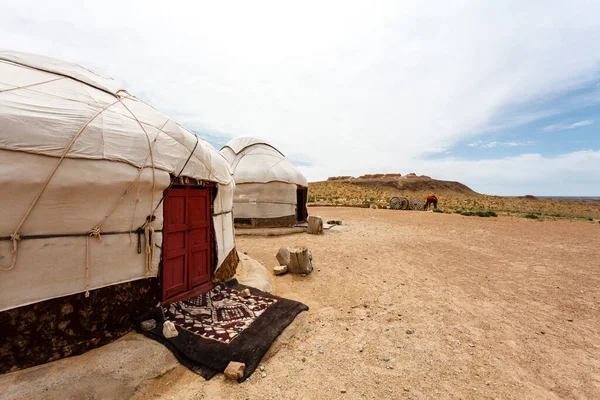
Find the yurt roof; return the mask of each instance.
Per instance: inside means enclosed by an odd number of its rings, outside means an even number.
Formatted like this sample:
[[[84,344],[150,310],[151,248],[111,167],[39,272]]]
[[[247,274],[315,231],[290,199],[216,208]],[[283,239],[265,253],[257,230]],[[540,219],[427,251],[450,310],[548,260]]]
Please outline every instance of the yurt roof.
[[[258,183],[281,182],[294,184],[306,187],[308,186],[307,180],[301,172],[287,160],[279,150],[269,143],[263,140],[251,137],[239,137],[233,139],[229,142],[221,149],[221,153],[229,162],[232,166],[235,182],[239,184],[248,183]]]
[[[173,174],[225,184],[229,184],[232,180],[231,171],[227,162],[214,147],[123,89],[115,80],[77,65],[48,57],[11,51],[0,51],[0,149],[33,153],[56,157],[108,160],[127,163],[139,168],[146,167],[163,170]]]
[[[272,148],[281,154],[281,156],[285,157],[284,154],[272,145],[265,141],[261,139],[253,137],[237,137],[230,140],[223,148],[229,147],[235,154],[239,154],[241,152],[245,149],[251,146],[261,144]]]

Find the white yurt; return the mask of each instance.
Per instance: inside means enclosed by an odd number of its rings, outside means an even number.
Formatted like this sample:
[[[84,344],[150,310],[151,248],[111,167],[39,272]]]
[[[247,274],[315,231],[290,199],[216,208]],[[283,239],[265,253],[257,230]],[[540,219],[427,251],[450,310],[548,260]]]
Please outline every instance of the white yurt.
[[[236,227],[266,227],[289,226],[307,219],[308,182],[301,172],[287,160],[279,150],[265,141],[251,137],[237,137],[228,142],[220,151],[230,164],[233,171],[236,186],[234,194],[234,219]]]
[[[214,147],[123,89],[115,80],[75,64],[37,55],[0,51],[0,277],[0,373],[65,357],[114,340],[131,329],[131,318],[160,302],[180,300],[209,289],[213,282],[233,277],[238,262],[233,233],[232,206],[234,183],[230,166]]]

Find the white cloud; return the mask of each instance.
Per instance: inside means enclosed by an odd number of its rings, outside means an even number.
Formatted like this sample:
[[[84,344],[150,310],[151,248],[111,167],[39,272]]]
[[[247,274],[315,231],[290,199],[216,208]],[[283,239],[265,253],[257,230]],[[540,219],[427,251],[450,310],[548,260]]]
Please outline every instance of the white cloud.
[[[517,141],[494,141],[486,142],[479,140],[478,141],[472,142],[467,145],[468,147],[477,148],[484,148],[507,147],[512,147],[527,146],[532,145],[536,143],[535,141],[527,141],[523,142]]]
[[[474,139],[480,133],[562,112],[560,108],[550,110],[535,108],[524,113],[517,112],[526,104],[542,104],[568,90],[580,88],[597,77],[600,60],[600,2],[527,1],[497,2],[464,1],[459,8],[455,4],[415,0],[404,2],[302,2],[302,6],[287,2],[191,2],[106,1],[93,3],[19,0],[0,3],[0,47],[46,54],[104,71],[122,81],[129,91],[190,128],[223,140],[237,135],[254,135],[270,140],[286,154],[305,155],[310,166],[301,167],[311,181],[334,175],[358,175],[371,172],[420,170],[431,162],[422,160],[424,154],[448,151],[457,142]],[[466,172],[456,169],[453,178],[477,186]],[[598,103],[600,96],[595,95],[584,101]]]
[[[594,121],[590,120],[583,120],[581,121],[569,124],[557,124],[549,125],[543,128],[542,127],[542,131],[547,132],[554,132],[558,131],[569,130],[594,124]]]
[[[600,151],[585,150],[551,157],[545,157],[538,154],[524,154],[517,156],[491,160],[460,160],[451,158],[433,161],[423,161],[421,165],[422,173],[442,179],[451,180],[457,180],[457,176],[462,177],[461,181],[469,184],[471,188],[481,193],[511,195],[520,195],[531,194],[541,196],[600,196]]]

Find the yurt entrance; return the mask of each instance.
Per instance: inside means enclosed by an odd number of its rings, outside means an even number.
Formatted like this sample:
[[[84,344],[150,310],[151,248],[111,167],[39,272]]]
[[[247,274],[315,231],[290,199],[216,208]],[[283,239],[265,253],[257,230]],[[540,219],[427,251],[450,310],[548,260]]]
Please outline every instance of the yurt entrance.
[[[163,301],[177,301],[192,297],[212,288],[211,277],[211,222],[210,191],[207,187],[172,187],[166,194],[164,200],[164,212],[162,276],[162,295]]]
[[[297,190],[297,221],[302,222],[306,221],[308,216],[307,210],[307,206],[308,188],[298,187]]]

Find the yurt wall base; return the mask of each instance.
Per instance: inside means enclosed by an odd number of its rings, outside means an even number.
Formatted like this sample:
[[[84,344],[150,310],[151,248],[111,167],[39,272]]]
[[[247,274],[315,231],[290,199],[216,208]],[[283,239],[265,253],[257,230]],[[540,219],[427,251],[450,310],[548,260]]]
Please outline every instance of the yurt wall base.
[[[148,278],[106,287],[91,291],[87,299],[83,293],[52,299],[5,311],[0,312],[0,335],[3,339],[0,348],[0,373],[9,372],[83,353],[93,348],[112,342],[128,332],[132,325],[132,318],[154,306],[160,301],[159,283],[157,278]]]
[[[297,223],[297,215],[289,215],[288,216],[268,218],[235,218],[234,223],[236,228],[258,228],[281,227],[288,227],[292,225]]]

